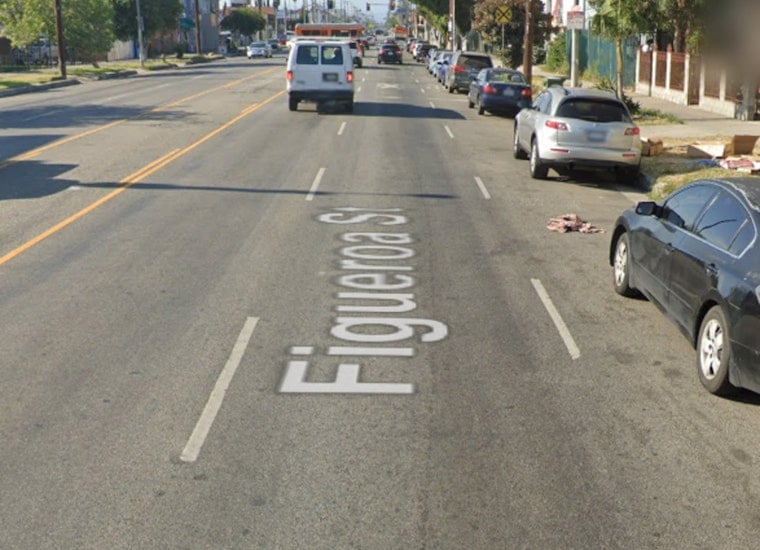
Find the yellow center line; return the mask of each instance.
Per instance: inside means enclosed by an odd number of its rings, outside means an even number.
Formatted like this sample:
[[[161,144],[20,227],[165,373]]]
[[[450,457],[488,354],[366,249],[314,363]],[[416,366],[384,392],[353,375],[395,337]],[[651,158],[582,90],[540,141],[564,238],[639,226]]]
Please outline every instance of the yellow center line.
[[[234,81],[216,87],[190,96],[185,97],[176,101],[153,108],[147,111],[128,118],[117,120],[66,138],[62,138],[51,143],[31,150],[8,159],[0,163],[0,170],[15,163],[32,159],[37,156],[46,151],[83,138],[116,126],[131,120],[136,120],[149,114],[163,111],[227,88],[233,87],[252,79],[279,69],[277,66]]]
[[[0,266],[6,263],[49,237],[65,228],[114,198],[129,188],[143,181],[148,177],[169,164],[188,153],[218,134],[241,120],[258,109],[284,94],[285,89],[260,102],[256,103],[245,109],[238,115],[193,143],[183,148],[174,150],[150,163],[119,181],[119,187],[48,229],[21,245],[0,257]]]

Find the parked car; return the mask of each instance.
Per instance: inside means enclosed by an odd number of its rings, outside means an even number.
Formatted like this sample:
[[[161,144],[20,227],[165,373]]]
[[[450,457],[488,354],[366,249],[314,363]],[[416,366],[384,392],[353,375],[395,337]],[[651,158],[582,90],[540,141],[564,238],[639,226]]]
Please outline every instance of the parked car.
[[[270,58],[272,57],[272,51],[271,47],[267,42],[261,41],[257,41],[250,43],[247,47],[247,55],[248,59],[252,59],[257,57]]]
[[[275,38],[267,40],[267,41],[272,51],[272,52],[276,52],[280,50],[280,43],[279,39]]]
[[[428,52],[426,61],[429,74],[433,75],[433,65],[440,51],[437,47],[432,47]]]
[[[491,58],[488,54],[462,51],[458,51],[453,53],[446,71],[446,76],[444,82],[444,87],[451,93],[462,91],[468,92],[471,80],[484,68],[493,68],[493,63]]]
[[[387,44],[381,44],[378,49],[377,60],[378,64],[387,63],[394,63],[403,64],[403,55],[400,47],[394,43],[389,43]]]
[[[634,124],[626,105],[611,92],[600,90],[549,86],[537,96],[530,108],[523,109],[515,116],[513,150],[514,158],[530,158],[530,173],[533,178],[545,179],[550,168],[564,172],[578,168],[595,169],[612,169],[623,182],[631,184],[638,180],[641,155],[640,129]]]
[[[325,103],[343,103],[348,112],[353,112],[354,102],[354,79],[352,53],[346,41],[311,41],[294,41],[288,56],[286,77],[290,111],[296,111],[300,101],[315,102],[319,106]]]
[[[415,46],[414,53],[414,57],[416,61],[421,62],[425,62],[428,56],[428,52],[434,47],[428,43],[419,43]]]
[[[435,62],[433,69],[433,75],[439,83],[443,84],[448,66],[450,60],[454,52],[448,51],[443,51],[445,52],[440,52]]]
[[[656,305],[681,331],[696,350],[697,373],[702,384],[711,394],[726,395],[741,387],[760,393],[760,240],[757,235],[760,224],[760,188],[755,177],[719,180],[699,180],[679,189],[660,202],[642,202],[619,217],[612,235],[609,260],[613,268],[613,287],[618,294],[632,296],[641,293]]]
[[[487,111],[493,113],[504,113],[514,115],[522,109],[531,106],[532,89],[525,76],[519,71],[498,68],[481,70],[471,83],[468,93],[468,104],[469,108],[478,107],[478,114],[483,114]]]

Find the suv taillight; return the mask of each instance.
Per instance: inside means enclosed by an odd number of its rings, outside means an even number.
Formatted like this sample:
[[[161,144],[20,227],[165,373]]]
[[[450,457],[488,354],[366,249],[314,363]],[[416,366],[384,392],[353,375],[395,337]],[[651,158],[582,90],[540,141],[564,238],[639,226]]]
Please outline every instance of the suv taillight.
[[[352,71],[350,71],[346,73],[346,80],[348,83],[352,83],[354,79],[354,76]]]
[[[293,72],[292,70],[288,70],[286,73],[286,78],[288,81],[292,81],[293,79]]]
[[[564,122],[553,120],[548,120],[545,124],[546,127],[559,131],[568,131],[569,129],[568,125]]]

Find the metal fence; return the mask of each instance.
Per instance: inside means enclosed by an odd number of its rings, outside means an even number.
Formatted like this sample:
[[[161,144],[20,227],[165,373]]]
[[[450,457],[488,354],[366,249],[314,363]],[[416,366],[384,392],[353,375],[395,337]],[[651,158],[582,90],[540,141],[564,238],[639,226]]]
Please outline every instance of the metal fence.
[[[615,82],[617,77],[617,56],[615,43],[592,34],[587,30],[579,31],[579,68],[581,73],[590,72]],[[633,37],[624,42],[623,53],[623,81],[624,87],[634,87],[636,82],[636,54],[638,43],[637,38]],[[567,46],[567,56],[569,64],[571,59],[572,39],[568,35]]]

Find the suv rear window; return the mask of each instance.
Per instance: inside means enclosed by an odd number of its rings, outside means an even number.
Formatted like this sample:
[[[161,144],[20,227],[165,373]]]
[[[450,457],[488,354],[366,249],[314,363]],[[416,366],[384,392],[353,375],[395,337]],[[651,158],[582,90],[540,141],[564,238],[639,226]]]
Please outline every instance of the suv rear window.
[[[620,122],[631,123],[633,122],[622,104],[613,100],[582,98],[572,98],[566,100],[558,106],[556,115],[562,117],[580,119],[595,122]]]
[[[456,63],[469,69],[476,69],[491,68],[492,66],[491,58],[487,56],[461,55]]]

